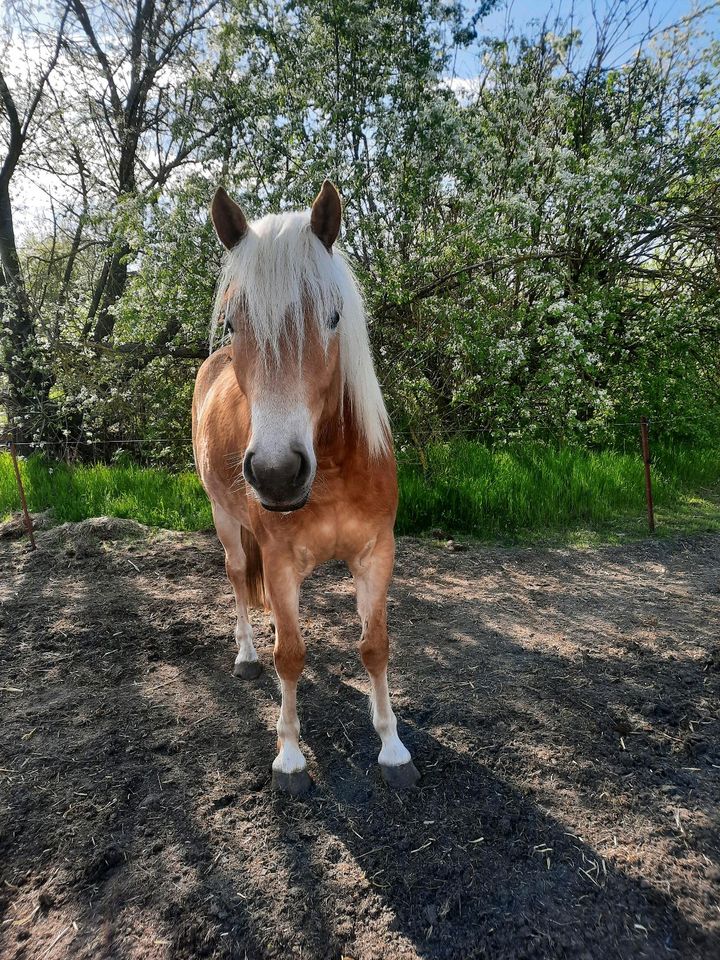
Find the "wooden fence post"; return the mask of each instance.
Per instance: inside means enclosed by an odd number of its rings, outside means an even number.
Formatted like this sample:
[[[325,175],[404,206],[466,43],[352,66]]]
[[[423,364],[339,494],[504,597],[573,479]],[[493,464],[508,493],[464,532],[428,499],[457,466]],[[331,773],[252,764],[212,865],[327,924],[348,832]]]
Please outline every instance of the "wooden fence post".
[[[647,508],[648,521],[650,530],[653,534],[655,530],[654,510],[651,479],[649,438],[648,423],[646,416],[640,417],[640,430],[642,453],[644,465]]]
[[[18,462],[16,449],[12,433],[8,434],[8,442],[17,484],[20,497],[25,526],[29,537],[32,551],[36,549],[36,544],[34,536],[32,520],[29,514],[25,493]]]

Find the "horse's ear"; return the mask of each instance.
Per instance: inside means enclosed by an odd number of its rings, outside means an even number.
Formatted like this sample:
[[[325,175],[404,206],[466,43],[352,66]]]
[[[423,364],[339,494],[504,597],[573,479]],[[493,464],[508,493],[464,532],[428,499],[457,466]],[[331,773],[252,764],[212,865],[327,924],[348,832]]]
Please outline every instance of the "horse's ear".
[[[244,236],[248,229],[248,223],[240,207],[231,198],[223,187],[218,187],[211,203],[211,216],[215,230],[219,239],[228,250],[232,249]]]
[[[341,203],[339,194],[333,183],[326,179],[323,184],[321,189],[312,206],[311,215],[311,229],[326,247],[330,251],[340,231],[341,215]]]

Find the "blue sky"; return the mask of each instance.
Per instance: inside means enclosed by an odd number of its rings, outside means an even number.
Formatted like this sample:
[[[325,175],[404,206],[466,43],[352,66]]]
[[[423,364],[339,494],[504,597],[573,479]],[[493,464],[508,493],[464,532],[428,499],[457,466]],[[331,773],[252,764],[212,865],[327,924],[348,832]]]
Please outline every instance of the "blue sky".
[[[520,29],[534,21],[542,22],[549,13],[548,19],[553,20],[556,14],[567,19],[573,10],[575,24],[584,33],[591,31],[593,26],[593,6],[600,16],[611,7],[617,6],[617,0],[564,0],[514,0],[500,6],[479,24],[480,35],[503,36],[508,22]],[[716,37],[720,37],[720,2],[695,3],[691,0],[657,0],[650,3],[647,8],[623,34],[612,49],[619,60],[630,55],[649,25],[660,28],[669,26],[698,9],[712,8],[705,15],[702,22]]]
[[[573,3],[569,0],[550,0],[546,3],[541,0],[515,0],[506,6],[502,5],[481,22],[481,32],[491,34],[502,33],[509,7],[511,20],[517,25],[523,25],[533,20],[542,20],[547,12],[553,10],[567,16],[574,7],[576,20],[592,23],[592,13],[593,3],[589,0],[577,0]],[[656,0],[639,19],[638,28],[642,22],[646,26],[649,16],[653,23],[667,26],[688,15],[696,8],[704,9],[714,5],[710,2],[696,4],[688,0]],[[714,21],[716,33],[720,31],[720,4],[714,4],[715,9],[708,17]],[[594,6],[600,13],[615,5],[607,0],[596,0]]]

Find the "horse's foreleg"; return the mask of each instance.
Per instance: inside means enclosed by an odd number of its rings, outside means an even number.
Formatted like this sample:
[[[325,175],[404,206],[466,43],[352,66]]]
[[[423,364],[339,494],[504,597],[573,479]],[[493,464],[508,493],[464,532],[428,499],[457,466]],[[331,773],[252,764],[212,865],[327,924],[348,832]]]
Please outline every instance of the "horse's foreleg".
[[[389,643],[387,627],[387,593],[392,574],[394,555],[394,543],[391,537],[373,546],[367,556],[360,557],[351,567],[356,583],[358,610],[362,626],[360,650],[363,663],[369,675],[371,686],[370,696],[373,722],[382,744],[378,759],[383,777],[390,786],[400,788],[412,787],[420,777],[411,759],[411,755],[398,736],[396,718],[391,705],[387,677],[389,654]]]
[[[233,670],[235,676],[248,680],[257,679],[262,669],[253,641],[253,631],[248,618],[246,576],[246,561],[241,542],[242,524],[216,504],[213,504],[213,516],[217,533],[224,547],[226,572],[234,592],[236,607],[235,639],[238,651]]]
[[[277,723],[278,753],[272,764],[272,780],[274,788],[296,794],[304,793],[309,787],[311,782],[306,769],[306,762],[299,745],[300,727],[296,704],[297,685],[304,666],[306,647],[300,632],[299,621],[299,594],[300,584],[294,570],[276,563],[269,563],[266,589],[269,595],[275,627],[274,663],[280,681],[282,698],[279,718]]]

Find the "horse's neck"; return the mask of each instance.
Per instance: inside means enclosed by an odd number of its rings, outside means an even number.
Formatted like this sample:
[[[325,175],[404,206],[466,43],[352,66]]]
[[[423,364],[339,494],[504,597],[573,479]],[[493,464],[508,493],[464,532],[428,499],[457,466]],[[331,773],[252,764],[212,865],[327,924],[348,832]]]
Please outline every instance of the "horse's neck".
[[[320,425],[316,442],[316,457],[319,470],[326,471],[341,469],[349,466],[366,447],[366,443],[357,428],[348,396],[346,396],[342,405],[328,420]]]

